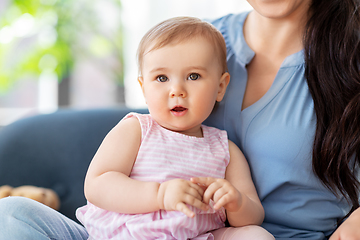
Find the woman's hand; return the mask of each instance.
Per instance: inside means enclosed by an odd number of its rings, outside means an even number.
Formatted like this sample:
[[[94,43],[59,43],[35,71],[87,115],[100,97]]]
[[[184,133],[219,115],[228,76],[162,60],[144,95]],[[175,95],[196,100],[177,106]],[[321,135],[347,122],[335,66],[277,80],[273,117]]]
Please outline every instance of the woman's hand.
[[[195,213],[188,208],[187,204],[197,208],[205,211],[208,210],[208,205],[202,202],[203,198],[204,190],[198,185],[189,181],[181,179],[174,179],[169,181],[168,181],[161,184],[158,191],[157,199],[160,209],[162,209],[170,211],[174,210],[182,212],[191,218],[195,216]]]
[[[205,189],[203,196],[203,203],[209,204],[210,198],[215,202],[214,209],[216,210],[221,209],[219,208],[224,207],[227,211],[234,212],[238,211],[241,207],[242,203],[242,198],[241,194],[230,182],[225,179],[220,179],[208,177],[199,177],[197,178],[191,178],[192,182],[197,184]]]
[[[329,240],[359,240],[360,238],[360,210],[359,208],[353,212],[349,217],[347,220],[345,220],[333,234],[330,238]]]

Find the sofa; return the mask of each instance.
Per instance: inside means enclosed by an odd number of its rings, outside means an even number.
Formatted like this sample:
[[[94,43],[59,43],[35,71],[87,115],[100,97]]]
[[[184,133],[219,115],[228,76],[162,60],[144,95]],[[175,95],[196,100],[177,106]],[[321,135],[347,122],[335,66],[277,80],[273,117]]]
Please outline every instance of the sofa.
[[[131,109],[124,107],[123,108],[107,109],[73,110],[60,110],[54,113],[48,114],[41,114],[19,120],[11,124],[0,129],[0,186],[5,185],[9,185],[15,187],[23,185],[31,185],[53,189],[58,194],[61,204],[59,211],[68,217],[77,221],[75,215],[75,210],[86,203],[83,191],[83,185],[86,172],[89,164],[93,156],[106,135],[128,112],[133,111],[141,113],[148,113],[147,109]]]

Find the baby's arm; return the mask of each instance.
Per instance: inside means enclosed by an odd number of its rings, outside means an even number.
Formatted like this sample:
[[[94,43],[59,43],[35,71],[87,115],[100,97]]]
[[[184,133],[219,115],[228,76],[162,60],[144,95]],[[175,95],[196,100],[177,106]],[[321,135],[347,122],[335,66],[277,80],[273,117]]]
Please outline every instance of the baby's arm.
[[[106,136],[92,160],[85,179],[85,195],[88,201],[101,208],[111,211],[126,213],[140,213],[158,210],[156,198],[159,183],[151,182],[144,182],[134,181],[128,177],[131,171],[139,149],[141,140],[141,130],[139,122],[136,118],[129,118],[117,124]]]
[[[237,146],[233,142],[229,141],[230,161],[227,167],[225,175],[225,179],[207,178],[191,178],[192,182],[197,183],[206,187],[203,199],[204,203],[208,203],[210,199],[213,199],[215,203],[214,208],[217,209],[224,207],[227,213],[227,218],[231,226],[237,227],[254,224],[256,225],[260,225],[264,218],[264,211],[252,180],[250,170],[247,162],[243,154]]]
[[[260,225],[263,221],[265,216],[263,207],[259,198],[255,187],[252,179],[250,169],[248,163],[243,154],[240,150],[233,142],[229,141],[230,158],[230,162],[227,168],[226,173],[226,179],[237,189],[240,194],[241,203],[236,211],[231,211],[227,210],[227,216],[229,223],[233,226],[241,226],[245,225],[254,224]]]
[[[136,118],[129,118],[122,121],[110,131],[101,144],[90,165],[85,180],[85,195],[88,201],[97,206],[104,209],[115,212],[132,214],[152,212],[161,209],[181,211],[191,217],[193,213],[186,207],[185,203],[204,209],[206,206],[202,201],[203,190],[199,186],[188,181],[172,180],[162,184],[155,182],[147,182],[139,181],[129,178],[133,166],[140,146],[141,138],[141,129],[140,124]],[[167,194],[172,191],[174,194]]]

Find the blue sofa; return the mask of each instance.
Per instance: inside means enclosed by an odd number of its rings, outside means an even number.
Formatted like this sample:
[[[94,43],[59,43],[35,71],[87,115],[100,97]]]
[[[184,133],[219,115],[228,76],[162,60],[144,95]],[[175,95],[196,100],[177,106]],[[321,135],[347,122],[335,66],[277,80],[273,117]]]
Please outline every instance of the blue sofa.
[[[61,203],[60,212],[72,219],[76,220],[75,215],[75,210],[86,203],[83,191],[83,183],[88,166],[92,158],[103,139],[110,129],[116,125],[128,112],[133,111],[141,113],[147,113],[147,109],[138,109],[120,108],[118,109],[67,110],[61,110],[51,114],[39,115],[19,120],[1,129],[0,130],[0,186],[6,184],[15,187],[22,185],[33,185],[52,189],[59,195]]]

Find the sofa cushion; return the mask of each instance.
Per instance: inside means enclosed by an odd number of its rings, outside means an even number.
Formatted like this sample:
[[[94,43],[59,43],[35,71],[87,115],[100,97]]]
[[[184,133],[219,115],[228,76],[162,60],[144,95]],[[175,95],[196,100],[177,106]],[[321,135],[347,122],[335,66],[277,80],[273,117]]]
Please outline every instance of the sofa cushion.
[[[106,134],[130,111],[134,111],[142,113],[147,113],[146,109],[136,109],[121,108],[117,109],[68,110],[61,110],[51,114],[39,115],[20,120],[5,127],[0,130],[0,186],[6,184],[15,187],[22,185],[32,185],[43,187],[50,188],[57,192],[60,198],[61,204],[59,211],[72,219],[75,219],[75,210],[86,203],[83,191],[83,185],[85,176],[89,163]]]

